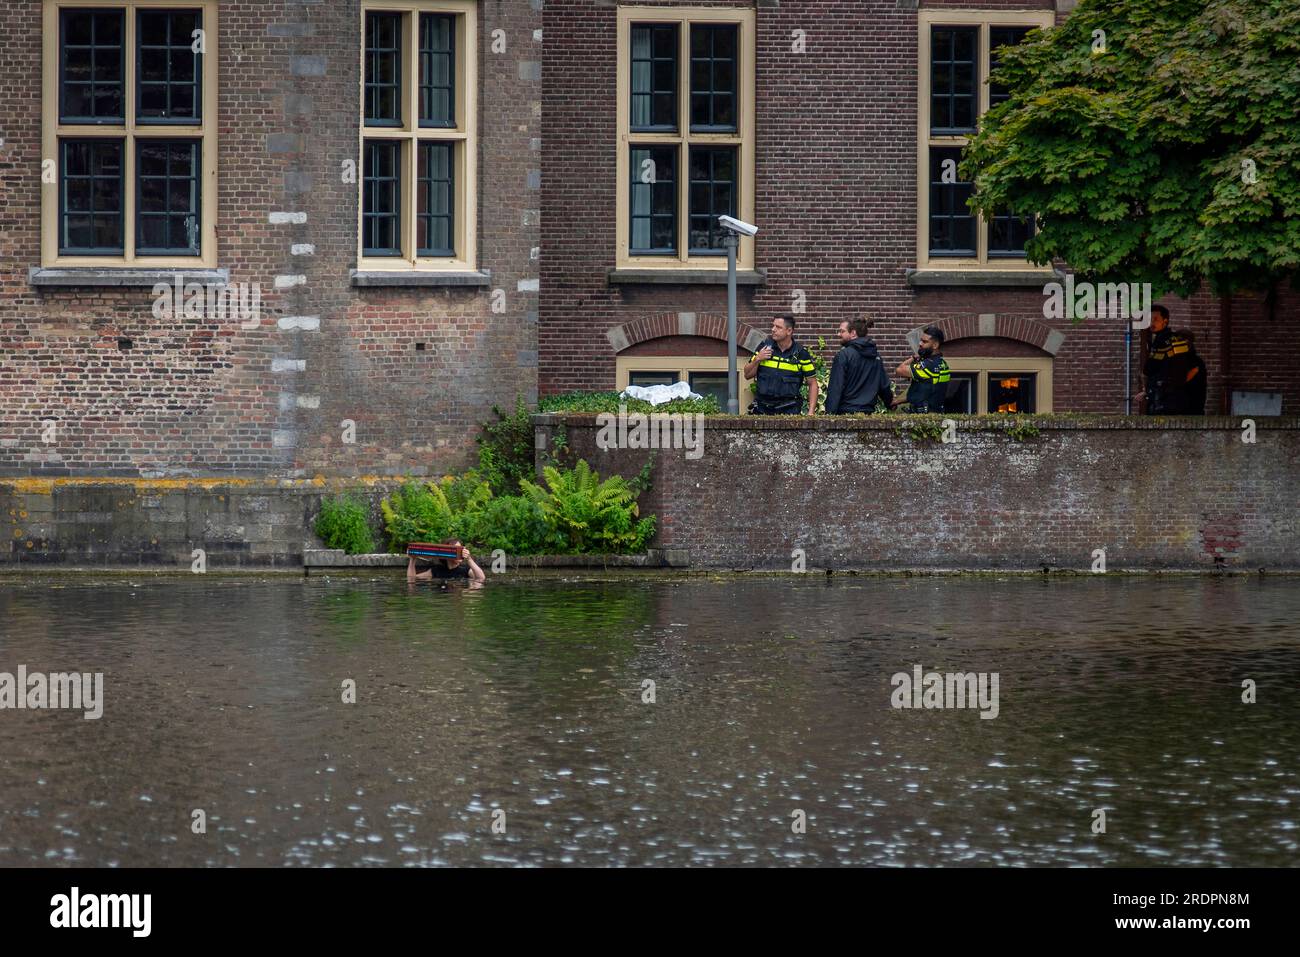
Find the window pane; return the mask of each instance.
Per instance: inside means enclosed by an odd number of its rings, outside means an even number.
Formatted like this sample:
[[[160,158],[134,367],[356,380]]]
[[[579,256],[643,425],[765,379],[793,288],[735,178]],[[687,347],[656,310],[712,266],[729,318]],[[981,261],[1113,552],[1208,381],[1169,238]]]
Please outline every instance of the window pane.
[[[989,223],[989,255],[1013,258],[1024,258],[1026,241],[1034,234],[1034,225],[1032,217],[1022,217],[1011,214],[998,214],[993,216]]]
[[[402,14],[392,13],[368,13],[366,21],[365,86],[366,124],[371,125],[401,125],[401,95],[400,91]]]
[[[674,24],[634,24],[631,29],[632,34],[630,123],[633,130],[661,129],[676,130],[677,123],[678,26]]]
[[[988,377],[988,412],[993,413],[1034,413],[1036,409],[1036,374],[989,372]]]
[[[400,167],[400,143],[389,141],[367,141],[364,146],[363,201],[363,249],[366,256],[401,256]]]
[[[200,142],[192,140],[164,140],[140,138],[136,140],[137,171],[136,188],[137,194],[136,237],[137,251],[142,254],[200,255]]]
[[[976,218],[965,203],[973,193],[973,184],[960,181],[957,174],[962,151],[960,147],[931,147],[930,152],[929,188],[930,192],[930,254],[936,256],[976,256],[975,233]]]
[[[64,255],[119,254],[123,252],[122,227],[122,139],[61,140],[60,227],[59,252]]]
[[[974,132],[976,113],[976,72],[975,51],[978,45],[978,27],[944,27],[934,26],[931,35],[931,131],[938,133]]]
[[[201,78],[200,55],[193,51],[193,32],[202,28],[201,10],[139,10],[137,24],[139,46],[137,60],[137,120],[142,124],[177,122],[201,122]]]
[[[93,108],[91,95],[92,89],[89,84],[65,84],[63,94],[63,108],[65,117],[83,117],[92,115]]]
[[[735,216],[737,191],[736,172],[736,147],[692,147],[690,151],[690,252],[695,253],[717,253],[725,250],[723,239],[727,233],[717,225],[717,217],[721,215]]]
[[[736,71],[735,57],[737,26],[733,24],[725,25],[696,25],[691,26],[692,59],[691,64],[691,123],[693,129],[701,129],[733,131],[737,128],[734,107]]]
[[[166,50],[145,47],[141,49],[140,60],[139,80],[144,83],[166,82],[169,75],[169,58]]]
[[[65,121],[95,122],[120,121],[124,119],[122,92],[124,69],[122,42],[123,11],[108,9],[65,9],[60,10],[60,118]]]
[[[676,164],[677,148],[673,146],[658,147],[635,147],[631,148],[630,221],[631,231],[630,250],[632,254],[669,254],[677,251],[676,191],[677,187]]]
[[[689,377],[689,384],[692,391],[705,397],[712,395],[717,399],[720,408],[726,410],[728,398],[728,375],[724,372],[690,372]]]
[[[418,204],[419,256],[454,256],[453,211],[453,145],[449,143],[421,143],[419,147],[419,164],[417,172],[419,189]]]
[[[456,123],[454,112],[454,58],[455,20],[453,16],[440,14],[421,14],[420,19],[420,121],[423,126],[454,127]]]
[[[948,384],[942,411],[947,413],[968,414],[975,414],[977,410],[975,402],[976,393],[977,373],[952,373]]]
[[[657,385],[671,385],[678,381],[678,373],[671,371],[630,371],[629,376],[629,385],[641,387],[647,387]]]
[[[999,62],[998,51],[1000,47],[1018,45],[1025,37],[1031,28],[1025,27],[991,27],[990,32],[990,74],[996,68]],[[996,106],[1010,98],[1006,88],[998,84],[990,82],[990,107]]]

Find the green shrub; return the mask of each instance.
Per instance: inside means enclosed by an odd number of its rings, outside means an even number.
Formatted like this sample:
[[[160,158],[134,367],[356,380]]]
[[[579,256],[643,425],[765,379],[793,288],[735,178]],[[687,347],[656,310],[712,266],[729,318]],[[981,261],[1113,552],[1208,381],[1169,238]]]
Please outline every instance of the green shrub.
[[[602,482],[583,459],[571,470],[563,472],[549,465],[544,470],[545,489],[525,479],[520,482],[526,496],[539,507],[546,522],[548,543],[552,543],[563,553],[643,552],[654,532],[654,517],[636,519],[640,512],[634,493],[625,479],[615,475]]]
[[[507,414],[494,405],[492,411],[498,420],[482,424],[482,433],[477,439],[479,446],[479,475],[490,486],[494,495],[518,494],[519,479],[532,477],[534,469],[534,431],[531,421],[531,415],[522,398],[517,396],[514,412]]]
[[[539,412],[550,413],[619,413],[621,404],[627,412],[654,413],[683,413],[720,414],[720,408],[715,397],[707,396],[700,399],[677,399],[655,406],[644,400],[620,398],[620,393],[615,391],[601,392],[576,392],[544,397],[539,401]]]
[[[339,497],[324,498],[321,503],[321,510],[314,527],[315,532],[324,543],[326,548],[344,550],[348,555],[373,553],[376,549],[369,525],[369,509],[364,501],[351,495],[346,494]]]
[[[1039,435],[1041,431],[1031,422],[1025,422],[1021,420],[1016,420],[1014,424],[1006,430],[1008,435],[1014,440],[1020,442],[1026,441]]]
[[[381,504],[390,553],[403,553],[410,542],[438,542],[452,536],[453,516],[445,493],[438,485],[409,482],[396,491],[393,496],[384,498]]]
[[[526,555],[546,553],[549,545],[554,550],[548,532],[548,526],[540,507],[532,500],[523,496],[504,496],[491,499],[480,510],[460,516],[456,524],[456,536],[475,547],[489,550],[502,549],[509,555]]]
[[[938,414],[925,414],[905,417],[895,431],[900,436],[916,441],[940,441],[944,433],[944,428]]]

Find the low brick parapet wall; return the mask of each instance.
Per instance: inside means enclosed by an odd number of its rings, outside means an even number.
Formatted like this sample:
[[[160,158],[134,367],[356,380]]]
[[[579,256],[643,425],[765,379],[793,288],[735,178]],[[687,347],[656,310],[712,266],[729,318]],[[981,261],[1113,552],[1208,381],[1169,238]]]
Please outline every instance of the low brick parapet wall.
[[[800,557],[807,568],[850,569],[1092,569],[1102,549],[1108,569],[1300,569],[1300,418],[1258,418],[1252,443],[1241,418],[1230,417],[1145,418],[1091,415],[952,417],[952,442],[900,435],[903,425],[940,429],[941,417],[703,417],[700,455],[690,459],[686,449],[599,448],[597,415],[535,415],[538,461],[557,453],[557,438],[562,438],[561,462],[584,458],[601,474],[635,475],[654,452],[653,487],[642,497],[642,511],[658,516],[657,546],[687,550],[691,567],[791,569]],[[1038,433],[1014,437],[1007,431],[1017,424],[1032,426]]]
[[[326,479],[226,478],[143,479],[81,477],[43,478],[0,478],[0,568],[53,566],[189,568],[201,549],[208,569],[267,568],[302,568],[304,549],[318,547],[313,530],[323,496],[349,491],[368,501],[372,517],[379,514],[378,501],[403,483],[403,476],[364,476]]]

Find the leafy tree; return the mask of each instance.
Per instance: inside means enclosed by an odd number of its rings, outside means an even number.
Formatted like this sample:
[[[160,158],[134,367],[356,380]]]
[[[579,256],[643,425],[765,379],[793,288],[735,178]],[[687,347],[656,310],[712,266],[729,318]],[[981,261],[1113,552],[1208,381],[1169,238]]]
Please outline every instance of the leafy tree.
[[[1026,247],[1029,260],[1040,265],[1063,259],[1084,279],[1152,283],[1155,293],[1191,294],[1205,278],[1220,295],[1236,289],[1262,289],[1300,276],[1300,5],[1294,0],[1084,0],[1061,26],[1031,33],[1021,46],[1002,50],[994,78],[1012,92],[1009,101],[988,112],[966,152],[961,174],[976,184],[975,206],[987,216],[996,210],[1040,216],[1041,229]]]

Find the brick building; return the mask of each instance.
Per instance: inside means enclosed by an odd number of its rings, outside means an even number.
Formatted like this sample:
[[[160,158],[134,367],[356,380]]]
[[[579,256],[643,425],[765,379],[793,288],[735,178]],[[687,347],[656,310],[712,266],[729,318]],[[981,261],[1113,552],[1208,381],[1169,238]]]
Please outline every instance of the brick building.
[[[950,401],[965,411],[1124,411],[1126,349],[1122,320],[1045,320],[1043,286],[1058,276],[1025,263],[1022,247],[1030,225],[1008,217],[985,223],[965,214],[966,185],[943,176],[982,112],[1002,94],[984,83],[998,47],[1068,15],[1074,0],[921,0],[725,0],[619,3],[596,0],[550,0],[547,4],[542,274],[539,386],[543,394],[682,379],[725,394],[725,259],[710,221],[722,212],[755,222],[762,231],[740,245],[740,343],[754,348],[776,313],[798,313],[797,338],[809,345],[832,334],[839,320],[865,311],[878,321],[873,335],[891,367],[907,355],[909,334],[932,322],[950,335],[945,350],[956,381]],[[1191,329],[1211,372],[1207,411],[1219,411],[1227,390],[1282,391],[1287,413],[1300,405],[1300,370],[1294,362],[1269,371],[1253,360],[1269,318],[1284,319],[1300,310],[1300,295],[1284,289],[1273,302],[1247,295],[1225,303],[1204,292],[1187,301],[1169,299],[1175,328]],[[1132,390],[1141,392],[1137,336],[1132,349]]]
[[[541,135],[541,0],[5,0],[0,12],[0,431],[0,476],[304,476],[443,472],[464,463],[491,405],[535,394]],[[179,276],[177,309],[163,290]]]

